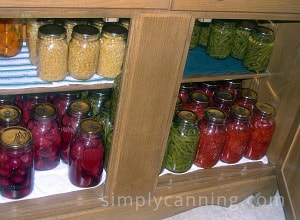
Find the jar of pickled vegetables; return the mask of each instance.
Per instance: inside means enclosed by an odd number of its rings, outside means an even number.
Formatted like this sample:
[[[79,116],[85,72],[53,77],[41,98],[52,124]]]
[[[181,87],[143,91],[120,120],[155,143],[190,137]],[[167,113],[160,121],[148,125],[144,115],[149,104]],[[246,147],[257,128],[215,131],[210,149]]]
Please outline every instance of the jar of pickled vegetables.
[[[194,89],[193,88],[193,84],[191,83],[182,83],[180,86],[179,93],[178,95],[181,99],[183,104],[187,102],[189,97],[190,91],[191,93]]]
[[[227,58],[230,54],[231,50],[231,43],[233,38],[235,27],[235,22],[234,22],[230,20],[213,20],[211,29],[210,36],[207,47],[207,54],[212,57],[218,59],[223,59]]]
[[[13,19],[0,19],[0,57],[12,57],[17,55],[21,50],[23,42],[23,23],[21,20]]]
[[[232,93],[233,95],[234,93],[234,97],[237,97],[242,87],[242,80],[238,79],[234,80],[226,80],[221,82],[220,89],[223,89],[228,91]]]
[[[222,162],[231,164],[238,162],[242,158],[250,136],[251,132],[250,127],[251,111],[245,107],[234,105],[231,110],[226,126],[226,138],[223,150],[220,158]]]
[[[21,111],[18,107],[11,105],[2,105],[4,106],[0,106],[0,129],[7,127],[14,126],[16,126],[20,125],[21,117]]]
[[[37,51],[37,71],[39,78],[45,81],[59,81],[65,79],[67,72],[68,47],[66,40],[66,30],[63,26],[52,24],[47,24],[49,25],[44,25],[39,28],[38,36]]]
[[[16,105],[16,96],[12,95],[0,95],[0,106],[5,105]]]
[[[80,121],[81,120],[90,116],[90,113],[91,109],[90,105],[87,101],[81,100],[76,99],[71,101],[65,114],[62,119],[61,128],[62,138],[60,150],[60,155],[63,162],[68,163],[69,159],[69,152],[71,140],[73,136],[75,133]]]
[[[60,159],[59,154],[59,150],[61,143],[61,133],[58,125],[57,116],[57,111],[54,105],[47,103],[40,103],[36,104],[32,110],[32,119],[28,122],[27,127],[31,132],[33,137],[35,169],[41,171],[54,169],[59,163]]]
[[[243,62],[244,65],[248,70],[253,71],[258,73],[263,72],[267,69],[274,45],[275,35],[272,29],[265,27],[257,26],[253,31],[249,38],[249,41],[248,45]]]
[[[172,172],[177,173],[182,173],[188,171],[192,166],[197,148],[197,144],[199,139],[199,131],[197,123],[198,122],[197,115],[191,111],[183,110],[176,115],[174,122],[171,126],[168,141],[167,148],[164,161],[165,168]]]
[[[104,104],[106,100],[110,100],[112,91],[112,89],[108,88],[109,89],[91,90],[88,93],[88,95],[87,100],[90,104],[92,108],[92,117],[94,118],[98,117],[99,113],[101,112],[103,108],[103,104]]]
[[[246,149],[244,155],[247,158],[253,160],[258,160],[265,156],[273,136],[275,130],[276,124],[274,118],[275,112],[275,108],[271,105],[267,103],[262,103],[260,102],[256,104],[253,112],[253,116],[251,120],[251,133],[249,141]]]
[[[4,197],[11,199],[17,199],[22,198],[28,195],[32,192],[34,185],[34,157],[32,141],[33,139],[31,133],[28,129],[21,127],[15,126],[4,128],[0,133],[0,173],[1,179],[0,183],[1,193]]]
[[[68,71],[71,76],[76,79],[82,80],[86,80],[91,78],[96,72],[99,53],[99,31],[96,27],[89,25],[76,25],[73,29],[72,36],[71,40],[69,44],[68,63]]]
[[[230,55],[235,58],[238,59],[242,60],[243,59],[247,48],[249,36],[251,35],[253,28],[254,30],[255,24],[254,22],[243,20],[245,21],[242,21],[236,25],[234,36],[232,42]]]
[[[44,93],[40,93],[38,94],[28,94],[24,95],[20,101],[19,106],[22,112],[22,120],[21,124],[25,127],[30,119],[31,110],[32,110],[35,104],[40,103],[45,103],[49,102],[49,99],[48,94]]]
[[[204,92],[209,98],[213,98],[212,97],[214,93],[219,87],[219,83],[216,81],[209,81],[205,82],[202,82],[198,84],[196,85],[198,85],[195,89],[197,92],[198,90]]]
[[[216,165],[217,161],[218,162],[224,146],[226,137],[226,129],[225,125],[226,121],[226,114],[222,111],[218,109],[214,108],[206,108],[204,115],[203,120],[200,121],[200,136],[197,151],[194,162],[194,164],[200,167],[205,168],[210,168]]]
[[[98,64],[97,73],[101,76],[109,78],[114,78],[121,74],[125,52],[126,46],[127,36],[128,30],[122,26],[116,25],[104,25],[102,29],[100,40],[100,48]]]
[[[238,97],[235,102],[235,104],[245,107],[252,111],[254,108],[254,106],[257,101],[257,93],[253,89],[247,88],[242,88],[240,93]]]
[[[201,46],[205,48],[207,47],[208,42],[210,35],[211,26],[211,22],[200,22],[199,27],[200,25],[199,31],[198,42],[197,42],[199,46]]]
[[[222,110],[227,114],[229,111],[234,102],[234,95],[230,92],[229,91],[220,89],[221,90],[217,90],[214,92],[211,104],[212,107],[214,107],[218,108]]]
[[[119,74],[114,80],[114,86],[112,91],[111,100],[111,104],[110,117],[112,121],[113,123],[115,119],[115,116],[117,109],[118,102],[120,90],[121,84],[122,74]]]
[[[199,34],[200,28],[200,22],[197,20],[196,20],[194,25],[192,34],[190,43],[189,48],[189,49],[193,49],[197,47]]]
[[[182,106],[182,110],[189,110],[197,114],[198,120],[201,120],[203,116],[204,112],[204,111],[208,106],[210,99],[206,94],[200,91],[194,91],[190,93],[189,97],[189,101]]]
[[[77,129],[76,135],[70,147],[70,151],[69,166],[68,172],[69,178],[72,184],[79,187],[90,187],[95,186],[100,183],[101,178],[103,170],[104,156],[104,147],[101,139],[99,134],[104,130],[102,125],[99,121],[88,118],[81,120],[81,121]]]

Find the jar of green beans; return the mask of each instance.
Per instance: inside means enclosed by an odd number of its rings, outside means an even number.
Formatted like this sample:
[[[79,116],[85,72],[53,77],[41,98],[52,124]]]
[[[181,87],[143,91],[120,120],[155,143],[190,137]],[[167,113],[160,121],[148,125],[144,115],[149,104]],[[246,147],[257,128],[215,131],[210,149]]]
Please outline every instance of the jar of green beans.
[[[247,48],[248,42],[249,37],[251,33],[255,26],[255,25],[253,22],[249,21],[240,21],[242,22],[238,23],[236,27],[234,36],[231,47],[231,56],[237,59],[243,60],[245,52]]]
[[[111,100],[111,104],[110,117],[113,122],[114,122],[115,116],[116,111],[119,97],[120,89],[121,80],[122,74],[118,75],[114,80],[114,86],[112,90]]]
[[[212,57],[218,59],[223,59],[227,58],[230,54],[231,48],[231,42],[234,34],[235,26],[235,22],[234,22],[230,20],[213,20],[211,29],[210,36],[207,47],[207,54]]]
[[[200,25],[199,32],[198,41],[198,45],[203,47],[206,48],[207,46],[210,34],[211,24],[210,22],[200,22],[199,27]]]
[[[102,110],[103,109],[103,105],[105,101],[110,99],[112,91],[112,89],[108,88],[108,89],[90,90],[88,93],[87,100],[90,104],[92,108],[92,116],[93,118],[97,118],[99,114]]]
[[[263,72],[267,69],[270,58],[273,48],[275,37],[275,35],[272,29],[265,27],[259,26],[255,28],[255,29],[250,36],[248,46],[245,55],[243,63],[246,68],[251,71],[257,72],[258,73]]]
[[[198,38],[200,29],[200,22],[197,20],[196,19],[194,26],[191,39],[189,47],[189,49],[193,49],[197,47],[198,42]]]
[[[182,173],[188,171],[192,166],[195,155],[197,149],[197,145],[199,137],[199,130],[197,125],[198,119],[196,114],[190,111],[182,110],[177,114],[171,127],[165,156],[164,161],[165,168],[170,171],[176,173]]]

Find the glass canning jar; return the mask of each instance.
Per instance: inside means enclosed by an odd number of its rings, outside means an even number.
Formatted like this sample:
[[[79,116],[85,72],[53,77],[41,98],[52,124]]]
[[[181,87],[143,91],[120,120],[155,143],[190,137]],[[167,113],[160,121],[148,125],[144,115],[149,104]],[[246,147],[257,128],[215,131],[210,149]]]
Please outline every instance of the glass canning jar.
[[[181,99],[183,104],[187,102],[188,101],[190,92],[192,92],[194,90],[193,85],[192,83],[182,83],[180,86],[179,93],[178,95]]]
[[[252,111],[254,108],[254,106],[257,101],[257,93],[253,89],[247,88],[242,88],[240,93],[235,102],[235,104],[245,107]]]
[[[102,29],[105,23],[103,19],[104,18],[95,18],[91,20],[91,25],[97,28],[98,28],[100,34],[102,31]]]
[[[234,95],[230,92],[226,90],[219,89],[214,92],[211,104],[212,107],[214,107],[218,108],[222,110],[227,114],[229,111],[234,102]]]
[[[182,173],[188,171],[192,166],[197,148],[197,144],[199,139],[199,131],[197,123],[198,122],[197,115],[191,111],[181,110],[176,116],[174,121],[171,126],[167,145],[167,149],[165,154],[164,163],[165,168],[172,172],[177,173]]]
[[[273,30],[266,27],[258,26],[253,31],[249,38],[249,42],[248,45],[243,62],[244,65],[248,70],[253,71],[258,73],[263,72],[267,69],[268,65],[272,52],[274,44],[275,36]]]
[[[65,115],[63,116],[61,126],[61,130],[62,138],[60,150],[60,155],[63,162],[68,163],[69,159],[69,152],[71,141],[72,138],[75,133],[80,121],[81,120],[90,116],[90,113],[91,109],[90,104],[86,101],[78,99],[74,100],[72,100],[69,105]]]
[[[242,158],[250,136],[251,132],[250,127],[251,111],[245,107],[234,105],[231,109],[226,125],[226,138],[223,150],[220,159],[222,162],[231,164],[238,162]]]
[[[126,45],[128,30],[120,25],[114,25],[111,24],[103,26],[101,35],[100,40],[100,47],[98,64],[97,73],[101,76],[109,78],[114,78],[121,74],[123,63],[125,53]]]
[[[85,19],[69,18],[67,19],[63,19],[62,23],[60,24],[66,28],[66,35],[67,43],[69,44],[70,41],[72,37],[73,29],[76,25],[87,25],[89,20]]]
[[[231,48],[231,43],[233,38],[235,27],[235,22],[228,20],[213,20],[211,29],[210,36],[207,47],[207,54],[212,57],[218,59],[223,59],[227,58],[230,54]]]
[[[90,187],[95,186],[100,183],[101,178],[103,170],[104,156],[104,147],[102,141],[100,137],[100,133],[103,132],[103,128],[102,124],[98,121],[90,118],[85,119],[81,120],[74,137],[71,145],[70,146],[70,150],[69,167],[68,172],[71,183],[79,187]]]
[[[197,47],[199,34],[200,28],[200,22],[196,19],[193,29],[193,30],[190,42],[189,49],[195,49]]]
[[[223,89],[228,91],[232,93],[233,95],[234,93],[234,97],[237,97],[242,87],[242,80],[238,79],[234,80],[226,80],[222,81],[220,85],[220,89]]]
[[[33,137],[35,169],[41,171],[54,169],[59,163],[60,159],[59,154],[59,150],[61,143],[61,135],[57,119],[57,111],[54,105],[47,103],[40,103],[36,104],[32,110],[32,119],[28,122],[27,127],[31,132]]]
[[[226,121],[226,114],[222,111],[218,109],[214,108],[207,108],[205,111],[203,120],[200,121],[200,134],[197,152],[195,157],[194,164],[200,167],[205,168],[210,168],[216,165],[219,160],[225,143],[226,135],[226,129],[225,125]]]
[[[22,198],[28,195],[32,192],[34,185],[34,157],[31,132],[26,128],[15,126],[4,128],[0,133],[0,180],[1,194],[5,197],[11,199],[17,199]]]
[[[189,110],[197,114],[198,120],[201,120],[203,116],[204,112],[204,111],[208,106],[210,99],[206,94],[200,91],[194,91],[190,93],[189,97],[189,101],[184,104],[183,103],[182,110]]]
[[[200,24],[198,40],[197,44],[200,46],[204,47],[205,49],[207,46],[210,34],[211,26],[211,22],[200,22]]]
[[[88,93],[87,100],[90,104],[92,109],[92,116],[93,118],[97,118],[103,108],[103,104],[104,104],[106,100],[110,100],[112,92],[112,89],[108,88],[109,89],[90,90]]]
[[[69,43],[68,64],[68,71],[71,76],[76,79],[82,80],[86,80],[91,78],[96,72],[99,53],[99,31],[96,27],[89,25],[77,25],[73,27],[72,37]]]
[[[197,91],[201,91],[205,93],[209,98],[212,98],[214,93],[219,87],[219,83],[216,81],[208,81],[206,82],[202,82],[198,84],[195,84],[198,86],[194,89]]]
[[[5,105],[16,105],[16,96],[12,95],[0,95],[0,106]]]
[[[275,108],[271,105],[267,103],[262,103],[260,102],[256,104],[253,112],[253,116],[251,120],[251,133],[249,141],[244,154],[245,157],[252,160],[258,160],[262,158],[266,153],[268,149],[274,133],[276,125],[274,118],[275,114]]]
[[[38,36],[37,49],[37,71],[39,78],[45,81],[59,81],[65,79],[67,74],[68,47],[66,40],[66,29],[62,26],[54,24],[49,24],[43,25],[39,28]]]
[[[118,102],[120,91],[121,84],[122,74],[119,74],[114,80],[114,86],[112,91],[111,100],[111,104],[110,117],[112,121],[113,123],[115,119],[115,116],[117,109]]]
[[[21,111],[18,107],[11,105],[2,105],[4,106],[0,106],[0,130],[3,128],[11,126],[15,126],[20,125],[21,119]]]

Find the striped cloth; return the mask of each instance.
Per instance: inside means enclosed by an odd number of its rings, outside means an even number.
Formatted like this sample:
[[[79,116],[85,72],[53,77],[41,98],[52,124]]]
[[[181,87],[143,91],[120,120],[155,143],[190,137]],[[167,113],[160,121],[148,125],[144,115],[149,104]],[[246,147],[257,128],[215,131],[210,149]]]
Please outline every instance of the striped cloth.
[[[40,87],[54,87],[67,86],[73,84],[84,84],[88,85],[97,84],[113,83],[113,79],[105,78],[95,74],[91,79],[87,80],[79,80],[75,79],[70,76],[67,76],[66,79],[58,82],[47,82],[40,79],[37,75],[37,70],[36,66],[35,66],[30,63],[28,49],[24,42],[21,52],[17,56],[9,58],[0,58],[0,90],[11,89],[35,88]]]

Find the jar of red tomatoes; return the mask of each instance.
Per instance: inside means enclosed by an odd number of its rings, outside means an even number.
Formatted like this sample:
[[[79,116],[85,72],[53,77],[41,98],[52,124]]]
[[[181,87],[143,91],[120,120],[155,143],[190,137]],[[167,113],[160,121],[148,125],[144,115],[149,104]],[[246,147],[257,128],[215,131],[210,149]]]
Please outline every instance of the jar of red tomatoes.
[[[203,120],[200,121],[200,136],[197,151],[194,162],[194,164],[200,167],[205,168],[210,168],[214,166],[218,162],[224,146],[226,137],[226,128],[225,130],[226,114],[222,111],[215,108],[207,108],[205,111]]]
[[[4,106],[0,106],[0,129],[11,126],[16,126],[20,124],[21,116],[21,111],[18,107],[11,105],[2,105]]]
[[[103,170],[104,154],[104,147],[100,135],[103,129],[102,125],[99,121],[89,118],[81,120],[79,125],[75,136],[70,147],[69,170],[68,169],[69,178],[72,184],[79,187],[91,187],[96,185],[100,183],[101,178]]]
[[[238,97],[235,102],[235,104],[245,107],[252,111],[254,108],[254,106],[257,101],[257,93],[253,89],[247,88],[242,88],[240,93]]]
[[[209,96],[211,99],[214,93],[219,87],[219,83],[216,81],[208,81],[206,82],[201,82],[199,85],[198,83],[196,88],[195,86],[195,90],[197,91],[199,90],[203,92],[208,96]]]
[[[189,110],[197,114],[198,118],[198,120],[201,120],[203,116],[204,112],[208,105],[210,100],[208,96],[204,93],[200,91],[194,91],[190,93],[188,102],[187,102],[182,106],[182,110]]]
[[[250,127],[251,111],[245,107],[234,105],[231,109],[226,126],[226,138],[223,150],[220,158],[222,162],[229,163],[235,163],[239,161],[243,156],[246,147],[251,133]]]
[[[274,118],[275,113],[275,109],[272,105],[265,103],[256,103],[253,113],[253,116],[251,120],[251,133],[249,141],[246,149],[244,155],[247,158],[253,160],[258,160],[262,158],[266,153],[270,144],[276,126]]]
[[[5,105],[16,105],[16,96],[12,95],[0,95],[0,106]]]
[[[182,102],[183,103],[187,102],[189,97],[190,91],[191,93],[194,89],[193,88],[193,84],[191,83],[182,83],[180,86],[179,92],[178,96],[181,98]]]
[[[78,99],[71,101],[65,114],[62,119],[62,140],[60,150],[60,155],[63,162],[68,163],[69,159],[69,152],[71,140],[73,136],[75,133],[80,121],[81,120],[90,116],[90,113],[91,109],[90,104],[86,101]]]
[[[47,103],[39,103],[34,106],[31,113],[32,117],[31,120],[28,122],[27,127],[31,132],[33,137],[35,161],[35,169],[41,171],[54,169],[58,164],[60,160],[59,154],[59,150],[61,142],[61,135],[57,119],[57,111],[54,105]]]
[[[28,195],[32,192],[34,184],[34,158],[33,154],[32,137],[31,132],[27,129],[22,127],[16,126],[5,128],[0,132],[0,182],[1,192],[2,196],[6,197],[10,199],[17,199],[22,198]]]
[[[227,114],[229,111],[234,102],[234,94],[226,90],[216,90],[213,95],[212,101],[210,106],[218,108],[222,110]]]
[[[27,94],[23,96],[19,103],[19,106],[22,112],[22,125],[25,126],[26,126],[30,118],[31,111],[34,105],[38,103],[45,103],[49,102],[49,99],[48,94],[44,93],[41,93],[37,94]]]
[[[222,81],[220,88],[221,89],[223,89],[228,91],[232,93],[236,98],[239,93],[242,87],[242,80],[238,79],[234,80],[228,80]]]

